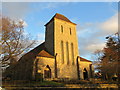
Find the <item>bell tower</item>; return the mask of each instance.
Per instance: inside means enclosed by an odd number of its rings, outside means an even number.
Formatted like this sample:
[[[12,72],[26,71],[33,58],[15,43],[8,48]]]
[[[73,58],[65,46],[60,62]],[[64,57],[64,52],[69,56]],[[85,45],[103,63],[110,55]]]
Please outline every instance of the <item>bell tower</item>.
[[[76,59],[77,61],[77,56],[79,56],[78,47],[78,42],[76,32],[76,24],[72,22],[66,17],[63,15],[56,13],[50,21],[45,25],[46,27],[45,44],[46,49],[47,49],[50,54],[55,55],[57,54],[56,58],[57,64],[57,74],[58,78],[65,78],[76,79],[78,78],[77,73],[77,64]]]

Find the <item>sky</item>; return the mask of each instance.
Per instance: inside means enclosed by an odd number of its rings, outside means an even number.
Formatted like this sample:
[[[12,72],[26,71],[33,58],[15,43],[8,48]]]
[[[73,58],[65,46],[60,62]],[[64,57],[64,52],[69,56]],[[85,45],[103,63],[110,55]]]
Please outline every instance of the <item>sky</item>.
[[[41,44],[45,39],[45,27],[44,25],[57,13],[63,14],[65,16],[73,22],[77,24],[77,34],[79,49],[79,55],[83,57],[90,60],[93,60],[93,54],[95,50],[104,48],[105,46],[106,39],[105,38],[106,36],[115,34],[118,30],[118,3],[116,2],[8,2],[3,2],[2,5],[2,14],[5,16],[7,16],[13,19],[24,20],[25,33],[27,34],[29,33],[30,34],[32,38],[37,39],[38,41],[37,45]]]

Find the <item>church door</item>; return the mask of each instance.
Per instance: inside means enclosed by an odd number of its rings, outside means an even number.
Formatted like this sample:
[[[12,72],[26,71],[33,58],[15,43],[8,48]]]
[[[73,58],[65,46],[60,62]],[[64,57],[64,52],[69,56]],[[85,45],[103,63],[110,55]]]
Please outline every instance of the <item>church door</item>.
[[[44,78],[51,78],[51,70],[49,66],[50,65],[47,65],[44,70]]]
[[[88,78],[88,72],[85,67],[83,73],[84,80],[87,80]]]

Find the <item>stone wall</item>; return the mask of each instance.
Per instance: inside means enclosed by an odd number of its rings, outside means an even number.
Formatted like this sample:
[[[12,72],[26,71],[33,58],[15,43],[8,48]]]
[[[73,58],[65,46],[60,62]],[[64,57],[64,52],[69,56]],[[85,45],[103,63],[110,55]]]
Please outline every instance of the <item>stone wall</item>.
[[[80,61],[79,62],[79,69],[80,75],[80,79],[84,79],[83,72],[85,67],[88,73],[88,78],[92,78],[93,74],[93,65],[92,67],[92,71],[90,70],[90,66],[92,63],[93,62]],[[92,75],[91,76],[91,74],[92,74]]]
[[[43,79],[44,77],[44,71],[47,65],[50,67],[51,71],[51,78],[55,78],[55,63],[54,65],[55,61],[54,63],[55,59],[54,58],[40,57],[35,58],[38,60],[37,65],[37,73],[43,74],[42,75]],[[35,66],[35,65],[34,64],[34,66]],[[35,67],[34,68],[35,70]]]
[[[45,34],[45,46],[47,50],[50,54],[54,56],[54,21],[51,21],[48,25],[47,23]]]
[[[77,72],[77,68],[76,61],[78,54],[79,56],[78,49],[78,42],[76,34],[76,25],[72,23],[68,22],[55,18],[54,21],[54,43],[55,53],[57,53],[57,58],[56,56],[58,67],[57,66],[58,71],[57,69],[58,73],[57,71],[58,75],[58,78],[67,78],[74,79],[78,79]],[[63,61],[62,58],[61,45],[61,41],[63,41],[64,57],[64,63],[61,61]],[[74,60],[72,57],[71,43],[73,43]],[[67,51],[67,49],[65,48],[67,48],[66,44],[68,41],[68,47],[69,51]],[[69,62],[67,58],[67,53],[69,52]],[[61,30],[61,24],[63,27],[63,33]],[[70,27],[71,29],[71,35],[70,32]]]

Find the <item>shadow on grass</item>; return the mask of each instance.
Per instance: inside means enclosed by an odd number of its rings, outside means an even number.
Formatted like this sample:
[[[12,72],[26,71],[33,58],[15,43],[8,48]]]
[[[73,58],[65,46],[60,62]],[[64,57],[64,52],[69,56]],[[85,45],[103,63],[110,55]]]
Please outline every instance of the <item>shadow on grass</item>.
[[[108,82],[98,81],[100,80],[94,81],[78,80],[60,80],[46,81],[48,80],[40,81],[27,81],[19,80],[16,80],[12,81],[3,81],[2,87],[6,89],[7,90],[14,90],[12,89],[17,90],[19,90],[19,88],[21,89],[22,87],[22,90],[24,89],[27,90],[32,89],[32,90],[34,89],[35,90],[39,88],[48,88],[46,89],[51,88],[57,88],[55,87],[63,89],[68,88],[84,88],[82,89],[88,88],[88,89],[92,88],[91,90],[94,88],[98,90],[98,89],[103,88],[101,89],[106,88],[110,88],[108,89],[113,88],[113,89],[118,87],[114,85],[113,86],[110,82],[108,85]]]
[[[62,83],[60,83],[52,81],[44,81],[46,80],[42,81],[25,81],[16,80],[12,81],[3,81],[3,82],[2,86],[5,87],[62,87],[65,85]]]

